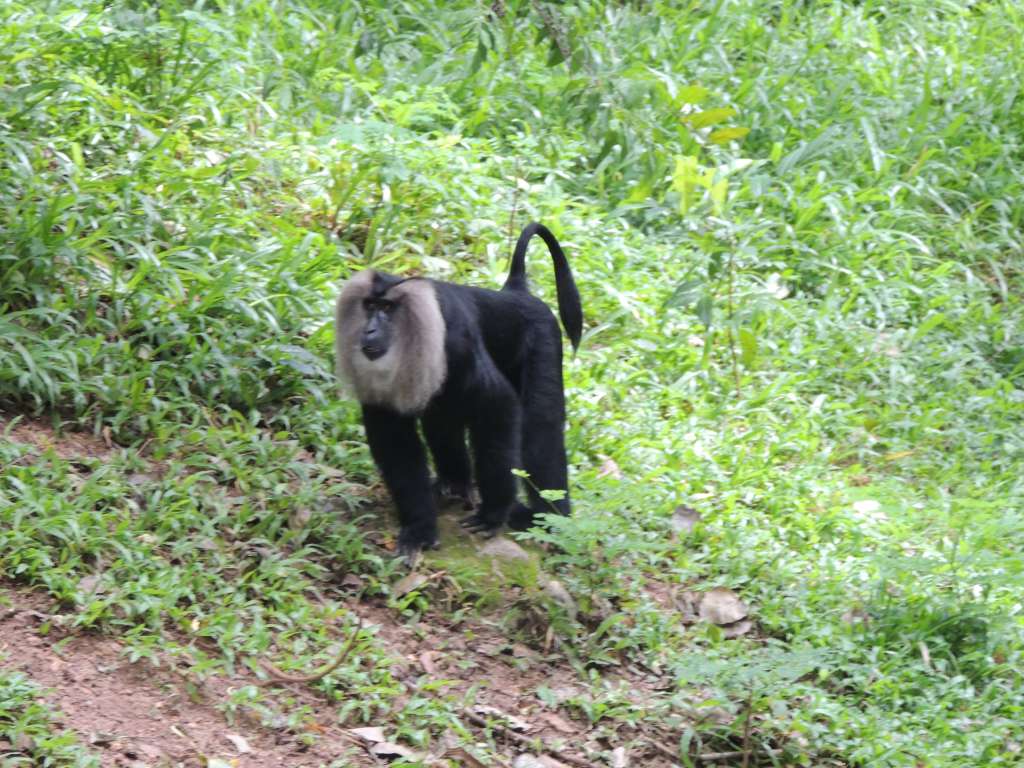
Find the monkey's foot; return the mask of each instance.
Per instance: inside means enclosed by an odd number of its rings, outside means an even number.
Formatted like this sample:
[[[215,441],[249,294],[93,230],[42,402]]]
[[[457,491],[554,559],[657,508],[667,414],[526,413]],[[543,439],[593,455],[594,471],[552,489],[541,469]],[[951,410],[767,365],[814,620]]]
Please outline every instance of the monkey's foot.
[[[464,528],[472,533],[477,533],[482,535],[487,538],[491,538],[497,535],[501,529],[502,523],[483,517],[479,512],[461,519],[460,523]]]
[[[509,518],[509,528],[516,531],[525,531],[534,526],[534,513],[531,508],[521,503],[517,503],[515,507],[512,511]]]

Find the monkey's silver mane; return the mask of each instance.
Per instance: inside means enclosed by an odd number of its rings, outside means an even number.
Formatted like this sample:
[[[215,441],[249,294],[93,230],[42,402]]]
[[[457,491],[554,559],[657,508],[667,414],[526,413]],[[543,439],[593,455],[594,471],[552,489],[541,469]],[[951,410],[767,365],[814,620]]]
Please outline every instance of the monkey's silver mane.
[[[365,319],[362,301],[371,295],[374,270],[364,270],[351,277],[344,285],[337,300],[335,316],[335,351],[336,373],[345,388],[362,403],[387,406],[403,414],[419,414],[444,384],[447,372],[445,349],[445,325],[433,285],[428,279],[410,279],[394,286],[386,292],[402,307],[395,319],[395,339],[385,354],[375,362],[367,359],[360,348],[360,338]]]

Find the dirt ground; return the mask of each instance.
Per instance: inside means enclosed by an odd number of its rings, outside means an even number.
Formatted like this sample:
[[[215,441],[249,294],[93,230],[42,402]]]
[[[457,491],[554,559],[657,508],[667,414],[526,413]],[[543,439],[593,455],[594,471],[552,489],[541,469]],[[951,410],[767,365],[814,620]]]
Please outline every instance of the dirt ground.
[[[216,703],[227,701],[232,690],[258,681],[242,667],[233,679],[215,675],[197,685],[171,660],[130,662],[117,639],[92,633],[71,633],[62,628],[69,624],[46,595],[0,580],[0,667],[19,670],[46,691],[46,699],[63,727],[77,734],[99,757],[104,766],[233,766],[237,768],[386,765],[392,757],[378,748],[390,725],[381,722],[382,734],[339,727],[334,707],[308,684],[288,683],[278,686],[283,695],[310,713],[303,734],[243,714],[230,717]],[[507,724],[492,733],[505,748],[507,766],[533,744],[543,744],[546,752],[532,766],[588,765],[582,748],[611,749],[606,735],[559,709],[549,709],[535,695],[541,685],[568,698],[582,691],[577,676],[565,658],[512,643],[483,617],[468,618],[452,627],[441,614],[410,628],[381,600],[354,600],[347,607],[358,615],[395,661],[392,673],[412,686],[434,678],[446,680],[443,695],[452,700],[476,686],[475,709],[465,713],[464,724],[486,742],[485,726],[496,717]],[[64,459],[109,456],[114,446],[101,438],[78,434],[57,437],[48,425],[30,421],[5,424],[0,416],[0,437],[54,451]],[[618,734],[632,749],[619,748],[624,765],[666,766],[674,763],[651,749],[641,733]],[[464,750],[452,733],[422,757],[425,764],[483,765]],[[665,684],[638,669],[625,669],[619,682],[638,698]]]
[[[197,689],[169,663],[156,668],[149,661],[129,662],[118,640],[94,634],[69,634],[58,628],[63,618],[44,596],[9,584],[0,590],[0,666],[20,671],[47,691],[46,698],[62,727],[72,730],[99,754],[104,765],[138,767],[164,765],[204,766],[217,759],[239,768],[320,766],[339,760],[353,766],[385,764],[366,752],[373,745],[352,732],[333,726],[333,708],[313,690],[300,684],[286,684],[288,696],[297,699],[313,713],[307,727],[317,738],[308,746],[300,734],[239,718],[232,723],[212,702],[225,701],[230,689],[256,681],[243,674],[234,679],[210,677]],[[475,639],[469,644],[462,634],[440,626],[431,632],[415,631],[391,620],[385,607],[353,606],[398,659],[395,675],[411,680],[424,674],[452,681],[448,695],[486,681],[477,699],[482,717],[492,711],[511,714],[523,722],[525,733],[550,745],[566,746],[586,739],[586,728],[563,714],[543,710],[533,693],[541,683],[570,695],[574,681],[572,673],[529,658],[531,651],[514,645],[509,655],[499,650],[508,644],[482,626],[474,628]],[[458,679],[457,674],[472,659],[470,678]],[[450,757],[440,745],[436,758]]]

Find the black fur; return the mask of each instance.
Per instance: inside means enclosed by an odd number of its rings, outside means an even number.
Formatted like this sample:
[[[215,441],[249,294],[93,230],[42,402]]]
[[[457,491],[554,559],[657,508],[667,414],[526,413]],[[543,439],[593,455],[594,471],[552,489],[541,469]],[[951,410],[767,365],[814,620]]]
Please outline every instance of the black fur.
[[[563,251],[549,229],[535,222],[525,228],[515,248],[508,278],[501,291],[431,281],[444,319],[447,375],[443,385],[418,416],[438,474],[437,489],[469,501],[473,466],[481,502],[476,512],[462,522],[471,530],[494,534],[504,523],[521,530],[532,526],[536,514],[553,510],[570,515],[564,434],[565,408],[562,373],[562,341],[558,322],[546,303],[529,294],[525,274],[525,250],[534,233],[542,236],[553,256],[560,317],[575,349],[582,333],[582,313],[579,295]],[[403,415],[386,407],[363,404],[364,421],[371,451],[397,506],[400,522],[399,551],[406,555],[438,544],[436,505],[429,477],[426,455],[416,429],[416,415]],[[528,506],[517,501],[518,481],[510,470],[519,467],[529,473]],[[535,489],[565,490],[565,498],[552,502],[542,500]],[[380,273],[374,281],[374,289],[398,284],[401,278]],[[472,461],[465,441],[468,430]]]

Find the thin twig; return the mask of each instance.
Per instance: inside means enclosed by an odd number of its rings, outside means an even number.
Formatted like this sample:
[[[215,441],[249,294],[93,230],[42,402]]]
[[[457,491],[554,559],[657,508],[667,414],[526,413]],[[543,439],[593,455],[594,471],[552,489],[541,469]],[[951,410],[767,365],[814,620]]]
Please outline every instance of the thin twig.
[[[678,751],[672,749],[666,745],[649,737],[646,740],[648,744],[652,746],[658,752],[677,763],[679,759],[679,755]]]
[[[536,739],[518,733],[499,723],[486,720],[468,711],[464,711],[466,718],[473,724],[480,727],[499,731],[503,736],[520,744],[534,748]],[[561,761],[583,768],[598,768],[597,765],[585,759],[573,756],[549,746],[541,745],[544,752]]]
[[[736,751],[714,752],[698,754],[695,759],[699,762],[720,762],[734,759],[749,754],[741,749]],[[767,756],[778,756],[784,753],[782,749],[764,749],[758,753]]]
[[[737,359],[735,341],[733,336],[732,325],[734,318],[734,305],[733,301],[734,289],[734,255],[731,248],[729,252],[728,270],[729,274],[728,291],[728,307],[729,323],[727,326],[727,334],[731,355],[734,380],[737,397],[742,397],[740,378]]]
[[[307,675],[294,675],[283,672],[266,659],[260,659],[259,664],[270,677],[268,680],[259,681],[258,685],[265,686],[283,683],[306,684],[318,681],[336,669],[344,662],[354,645],[358,635],[363,627],[363,621],[360,616],[358,624],[349,637],[347,641],[333,660],[314,672]]]
[[[751,751],[750,747],[753,706],[754,687],[752,686],[745,704],[745,716],[742,747],[743,749],[742,768],[749,768],[750,756]]]
[[[714,763],[733,759],[750,754],[745,750],[698,753],[692,756],[695,762]],[[648,737],[645,741],[662,755],[675,761],[679,760],[679,753],[664,744]],[[767,756],[778,756],[784,752],[780,749],[765,749],[758,753]]]

